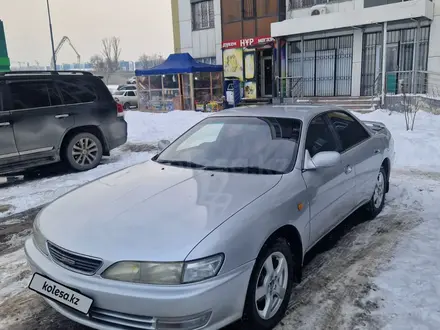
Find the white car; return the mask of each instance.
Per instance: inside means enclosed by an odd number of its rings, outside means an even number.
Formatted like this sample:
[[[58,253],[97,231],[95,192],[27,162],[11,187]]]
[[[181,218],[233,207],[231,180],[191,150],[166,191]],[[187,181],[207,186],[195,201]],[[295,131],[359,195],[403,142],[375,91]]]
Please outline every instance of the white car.
[[[130,79],[128,79],[126,83],[129,84],[136,84],[136,76],[131,77]]]
[[[113,93],[113,97],[116,102],[123,105],[123,107],[126,111],[132,107],[136,107],[138,106],[138,102],[137,91],[133,90],[121,90]]]

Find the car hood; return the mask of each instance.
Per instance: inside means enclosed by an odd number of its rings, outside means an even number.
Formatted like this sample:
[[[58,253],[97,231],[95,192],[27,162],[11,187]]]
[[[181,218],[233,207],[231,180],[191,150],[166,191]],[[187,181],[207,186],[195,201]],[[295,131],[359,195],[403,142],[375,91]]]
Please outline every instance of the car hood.
[[[181,168],[163,165],[150,161],[115,173],[85,185],[61,197],[45,208],[39,215],[39,223],[40,229],[45,238],[59,246],[71,251],[112,261],[125,260],[158,261],[183,261],[193,248],[212,231],[239,210],[275,186],[281,180],[281,175],[260,175],[214,172]]]

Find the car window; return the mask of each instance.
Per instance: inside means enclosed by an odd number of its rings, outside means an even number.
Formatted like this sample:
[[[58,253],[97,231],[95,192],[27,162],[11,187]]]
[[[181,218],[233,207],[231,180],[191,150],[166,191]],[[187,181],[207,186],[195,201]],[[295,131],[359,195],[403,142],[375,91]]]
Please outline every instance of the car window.
[[[64,102],[64,104],[72,104],[93,102],[93,101],[97,100],[97,94],[95,89],[93,85],[86,80],[82,79],[70,79],[65,81],[57,81],[58,88],[60,89]]]
[[[368,133],[353,117],[343,112],[332,112],[328,114],[328,117],[333,126],[334,127],[339,138],[342,146],[342,152],[360,143],[369,137]]]
[[[123,91],[117,91],[112,95],[124,95],[125,92]]]
[[[245,168],[245,171],[252,171],[256,174],[273,172],[278,174],[290,171],[296,158],[301,129],[301,121],[289,118],[261,117],[228,117],[211,117],[203,120],[181,136],[158,156],[155,160],[159,162],[181,163],[175,166],[191,166],[181,164],[195,164],[212,170],[227,171],[240,171]]]
[[[12,100],[13,110],[28,109],[45,107],[61,105],[61,98],[52,82],[34,81],[36,82],[14,82],[9,84],[10,91]]]
[[[129,96],[135,96],[135,95],[134,91],[131,91],[126,94]]]
[[[324,115],[320,115],[312,120],[310,124],[307,132],[306,143],[306,150],[308,150],[311,157],[315,155],[320,152],[327,151],[337,151],[337,146],[335,138],[331,131],[330,127],[326,121]]]

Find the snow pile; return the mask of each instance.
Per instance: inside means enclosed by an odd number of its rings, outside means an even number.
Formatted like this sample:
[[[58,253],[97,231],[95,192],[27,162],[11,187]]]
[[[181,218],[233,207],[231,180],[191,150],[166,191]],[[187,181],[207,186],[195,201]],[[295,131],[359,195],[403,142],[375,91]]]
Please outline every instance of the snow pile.
[[[394,166],[398,168],[413,168],[425,171],[440,171],[440,136],[439,132],[440,128],[440,116],[421,111],[417,113],[414,129],[414,131],[406,131],[404,115],[399,113],[392,113],[390,116],[390,111],[378,110],[367,114],[356,114],[360,119],[365,120],[379,121],[384,123],[391,132],[395,141],[395,145],[396,157]]]

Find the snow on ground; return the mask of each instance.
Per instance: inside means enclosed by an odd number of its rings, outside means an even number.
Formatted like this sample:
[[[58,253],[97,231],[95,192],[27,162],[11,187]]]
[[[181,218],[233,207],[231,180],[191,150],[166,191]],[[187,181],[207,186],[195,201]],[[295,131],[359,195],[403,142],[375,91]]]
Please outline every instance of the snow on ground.
[[[9,205],[13,206],[7,212],[1,213],[0,217],[20,212],[49,202],[75,188],[82,184],[116,171],[135,164],[146,161],[152,157],[154,153],[148,152],[132,152],[134,151],[145,150],[144,146],[155,148],[160,139],[167,139],[172,140],[181,134],[181,133],[206,116],[206,114],[196,112],[178,111],[162,114],[156,114],[134,111],[128,111],[125,118],[128,124],[128,139],[127,144],[112,151],[110,157],[104,160],[102,164],[96,168],[86,172],[65,174],[65,175],[49,177],[37,180],[25,182],[9,187],[0,187],[0,205]]]
[[[107,87],[112,94],[116,91],[119,86],[120,85],[107,85]]]
[[[419,226],[402,236],[391,261],[381,268],[382,272],[375,278],[374,283],[378,289],[367,298],[371,301],[381,301],[381,308],[374,313],[380,320],[381,327],[388,329],[440,329],[440,259],[437,254],[440,249],[440,220],[438,204],[440,199],[440,117],[424,112],[419,112],[416,117],[415,130],[411,132],[405,131],[405,121],[403,115],[378,110],[372,113],[358,116],[365,120],[374,120],[384,122],[392,133],[395,140],[396,159],[392,182],[398,182],[399,195],[392,194],[392,199],[387,203],[393,203],[405,211],[411,212],[416,211],[423,220]],[[408,170],[412,174],[404,180],[401,179],[400,173]]]

